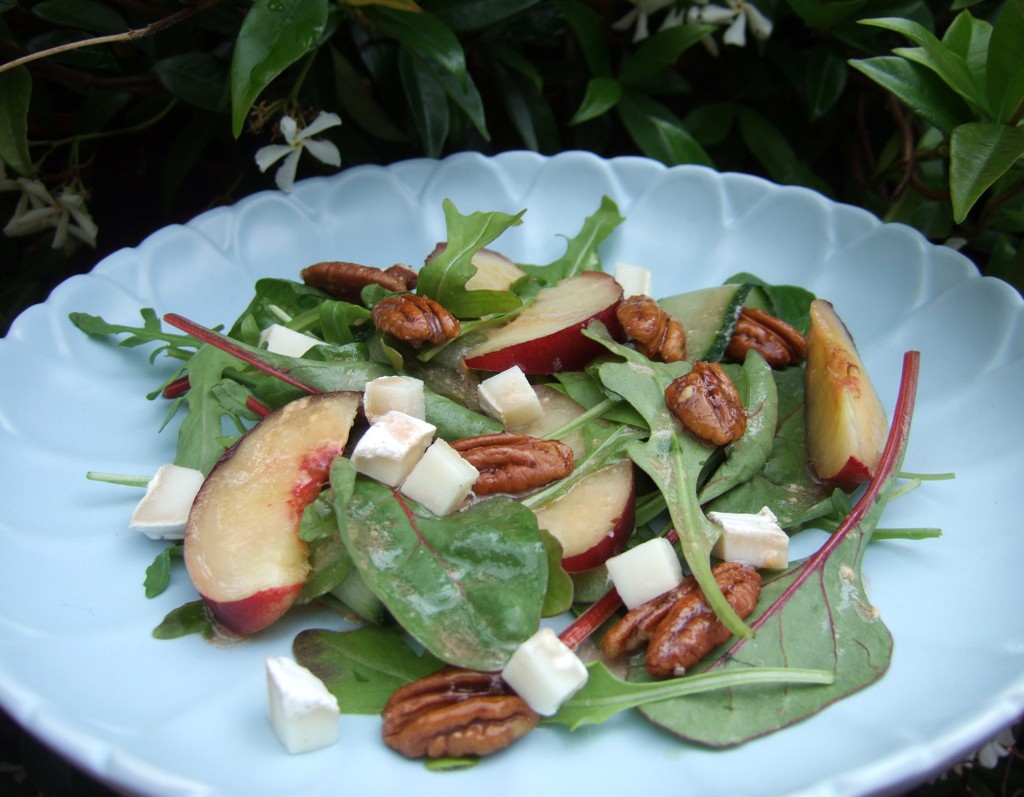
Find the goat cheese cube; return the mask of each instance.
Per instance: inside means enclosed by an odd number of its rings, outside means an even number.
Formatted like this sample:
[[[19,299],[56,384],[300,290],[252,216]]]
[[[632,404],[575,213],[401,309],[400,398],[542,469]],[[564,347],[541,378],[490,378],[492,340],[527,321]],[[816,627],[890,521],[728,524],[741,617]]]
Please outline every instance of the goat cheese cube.
[[[562,703],[578,691],[587,681],[588,671],[583,663],[574,652],[559,639],[552,629],[545,626],[518,647],[502,670],[502,676],[508,685],[536,712],[544,716],[552,716],[557,712]]]
[[[309,752],[335,744],[338,740],[340,711],[337,699],[314,673],[287,657],[271,657],[266,660],[269,712],[271,725],[275,733],[288,752],[294,754]]]
[[[647,268],[618,261],[614,265],[613,270],[614,278],[623,289],[623,298],[628,298],[635,295],[651,295],[651,273]]]
[[[439,438],[432,443],[401,485],[401,493],[421,504],[437,516],[446,516],[461,506],[471,491],[479,475],[479,471],[446,442]]]
[[[725,561],[745,563],[756,568],[783,569],[788,566],[788,554],[789,536],[778,524],[776,517],[768,507],[763,507],[757,514],[741,513],[709,512],[708,519],[722,528],[722,532],[711,551],[713,555]]]
[[[294,357],[301,357],[313,347],[323,342],[311,336],[290,329],[280,324],[272,324],[260,332],[259,347],[265,347],[268,352]]]
[[[183,539],[189,513],[196,496],[206,477],[200,471],[167,463],[158,469],[147,485],[145,494],[134,510],[130,520],[130,527],[139,530],[152,540],[179,540]]]
[[[399,411],[421,420],[425,419],[425,406],[424,383],[419,379],[407,376],[385,376],[368,381],[364,389],[363,406],[365,415],[371,423],[391,410]]]
[[[672,543],[661,537],[656,537],[608,559],[605,564],[610,578],[627,609],[631,609],[677,586],[683,579],[682,568]]]
[[[482,410],[491,417],[501,422],[506,429],[521,427],[532,422],[541,416],[543,410],[535,391],[522,370],[517,366],[513,366],[508,369],[485,379],[478,385],[478,394]]]
[[[371,424],[353,449],[351,460],[357,471],[392,487],[398,486],[408,475],[427,449],[436,430],[436,426],[398,411],[389,411]]]

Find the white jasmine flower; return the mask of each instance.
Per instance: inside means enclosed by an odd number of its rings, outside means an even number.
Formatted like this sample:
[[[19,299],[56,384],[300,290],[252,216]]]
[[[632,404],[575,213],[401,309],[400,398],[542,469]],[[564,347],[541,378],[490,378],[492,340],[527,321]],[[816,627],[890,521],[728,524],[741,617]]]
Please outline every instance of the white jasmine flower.
[[[20,190],[21,194],[14,213],[3,229],[4,234],[11,238],[34,234],[51,228],[55,230],[52,247],[70,249],[73,245],[73,238],[95,247],[98,230],[87,209],[84,196],[72,186],[65,186],[55,197],[40,180],[21,177],[14,179],[7,178],[5,172],[0,172],[0,191]]]
[[[256,152],[255,159],[260,171],[264,172],[271,166],[283,158],[283,162],[275,174],[275,181],[280,190],[290,192],[294,184],[299,157],[304,149],[321,162],[334,166],[341,166],[341,157],[338,148],[331,141],[311,138],[316,134],[341,124],[341,118],[336,114],[321,111],[311,123],[299,131],[296,120],[290,116],[283,116],[279,123],[280,130],[287,143],[264,146]]]
[[[650,16],[664,9],[675,5],[677,0],[631,0],[634,6],[624,17],[613,23],[612,27],[617,30],[626,30],[635,25],[633,41],[637,42],[649,38],[649,20]]]
[[[748,27],[756,39],[766,39],[770,36],[773,28],[772,22],[766,17],[751,3],[744,0],[726,0],[725,6],[708,3],[695,5],[690,8],[687,17],[688,22],[728,26],[722,38],[725,44],[743,47],[746,43],[746,31]]]

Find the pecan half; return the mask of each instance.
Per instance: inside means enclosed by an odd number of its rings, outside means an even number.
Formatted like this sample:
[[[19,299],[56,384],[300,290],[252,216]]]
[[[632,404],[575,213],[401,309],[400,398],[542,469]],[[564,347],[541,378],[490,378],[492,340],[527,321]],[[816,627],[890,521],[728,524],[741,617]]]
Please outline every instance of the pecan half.
[[[417,281],[417,275],[411,268],[398,264],[384,270],[374,267],[341,261],[325,261],[306,267],[300,273],[304,283],[320,289],[335,298],[354,303],[359,303],[362,288],[371,284],[377,284],[391,291],[409,291],[415,288]]]
[[[499,493],[519,493],[540,487],[571,474],[574,464],[573,451],[569,446],[559,441],[503,432],[476,436],[455,441],[450,445],[478,470],[480,475],[474,485],[474,491],[478,496]]]
[[[667,312],[651,297],[642,295],[634,295],[620,302],[616,309],[617,319],[626,335],[635,342],[637,350],[650,359],[666,362],[673,362],[686,359],[686,338],[685,331],[681,323]]]
[[[748,351],[752,349],[759,352],[772,368],[782,368],[799,363],[806,356],[807,346],[804,336],[795,328],[786,322],[763,311],[744,307],[735,325],[733,335],[726,350],[726,356],[737,362],[743,362]]]
[[[647,649],[645,664],[649,674],[658,677],[681,675],[716,647],[729,639],[731,633],[712,610],[701,590],[696,589],[674,604],[655,629]],[[720,562],[713,567],[712,572],[725,598],[742,620],[753,611],[761,590],[761,577],[757,570],[749,565],[733,562]]]
[[[404,293],[387,297],[376,304],[371,313],[372,320],[376,328],[382,332],[417,347],[427,342],[438,345],[458,336],[461,331],[460,323],[451,313],[438,303],[430,298],[409,293]]]
[[[615,658],[625,653],[639,649],[651,639],[657,627],[676,603],[698,589],[697,582],[692,576],[688,576],[674,588],[665,592],[630,610],[614,625],[605,634],[601,642],[602,652],[610,658]]]
[[[668,408],[695,437],[712,445],[724,445],[742,436],[746,428],[746,415],[741,398],[730,378],[717,363],[697,362],[690,372],[674,380],[665,390],[665,400]]]
[[[382,712],[383,724],[382,732],[384,743],[408,758],[432,758],[488,755],[507,746],[537,725],[539,717],[522,699],[510,691],[497,673],[484,673],[455,668],[448,668],[401,687],[393,693]]]

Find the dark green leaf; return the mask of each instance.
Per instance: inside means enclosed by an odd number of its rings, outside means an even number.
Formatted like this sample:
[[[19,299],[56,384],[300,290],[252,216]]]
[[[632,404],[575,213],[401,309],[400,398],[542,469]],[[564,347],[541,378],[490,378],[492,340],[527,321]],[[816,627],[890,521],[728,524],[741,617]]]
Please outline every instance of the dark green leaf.
[[[442,155],[445,141],[448,137],[450,126],[450,115],[445,89],[433,71],[427,69],[425,63],[409,51],[401,49],[398,58],[399,71],[410,114],[419,137],[421,146],[428,157],[438,158]]]
[[[548,584],[547,553],[532,512],[513,500],[502,497],[489,498],[441,520],[424,511],[421,515],[392,489],[376,481],[360,478],[346,511],[345,542],[362,577],[403,628],[440,659],[452,664],[480,670],[500,669],[517,646],[537,630]]]
[[[847,71],[846,64],[841,57],[830,48],[818,47],[813,52],[806,71],[806,81],[805,90],[810,117],[813,120],[820,119],[833,107],[841,95],[846,85]]]
[[[32,89],[32,81],[28,68],[19,67],[0,73],[0,95],[4,99],[0,104],[0,158],[22,176],[31,177],[34,173],[28,145],[28,115]]]
[[[190,52],[168,57],[157,62],[153,68],[162,85],[173,95],[187,103],[206,110],[219,111],[226,108],[228,99],[228,68],[222,60],[208,53],[202,52]]]
[[[659,31],[642,42],[630,56],[619,76],[619,81],[623,86],[639,84],[655,78],[664,70],[671,66],[683,52],[716,30],[715,26],[686,24]]]
[[[602,18],[598,13],[579,0],[555,0],[555,6],[568,22],[574,34],[588,68],[593,76],[609,78],[612,76],[611,61]]]
[[[332,47],[331,51],[337,88],[338,100],[348,116],[364,129],[378,139],[395,142],[406,142],[409,138],[405,132],[396,125],[376,100],[365,81],[338,48]]]
[[[342,712],[350,714],[379,714],[394,691],[400,687],[437,671],[443,664],[429,654],[417,655],[407,643],[400,630],[366,627],[351,631],[304,630],[298,634],[293,643],[293,654],[296,660],[318,676],[337,699]]]
[[[964,57],[948,48],[922,25],[912,20],[900,18],[877,18],[861,20],[862,24],[874,26],[900,33],[919,46],[915,48],[901,48],[893,51],[932,70],[946,83],[972,106],[984,110],[988,104],[983,86],[978,85]]]
[[[618,82],[612,79],[597,77],[588,81],[582,101],[569,123],[570,124],[580,124],[602,115],[615,106],[623,94]]]
[[[561,565],[563,549],[558,540],[551,534],[544,529],[540,529],[540,535],[545,547],[547,558],[548,583],[542,608],[542,614],[545,618],[559,615],[569,610],[572,606],[574,595],[574,587],[573,580]]]
[[[314,49],[327,21],[328,0],[255,0],[243,22],[235,45],[230,72],[233,132],[236,137],[241,134],[250,107],[275,78],[304,55]]]
[[[867,4],[869,0],[834,0],[830,2],[821,2],[821,0],[788,0],[788,4],[809,28],[831,29],[852,21],[858,18],[862,9]]]
[[[955,128],[952,133],[950,145],[950,186],[955,222],[961,223],[983,193],[1024,156],[1024,128],[988,123],[969,123]]]
[[[850,61],[850,66],[861,72],[892,93],[918,115],[948,135],[954,127],[972,119],[973,114],[961,97],[954,92],[936,73],[913,62],[896,56],[883,56]]]
[[[943,35],[941,41],[947,49],[963,58],[974,83],[980,87],[986,85],[986,65],[992,28],[991,23],[976,18],[966,11],[962,11],[956,16]]]
[[[787,182],[796,169],[797,155],[792,146],[782,132],[764,116],[748,107],[739,111],[738,116],[739,130],[748,148],[761,164],[772,179],[781,182]]]
[[[994,121],[1014,123],[1014,117],[1018,122],[1024,110],[1024,60],[1021,56],[1021,44],[1024,40],[1024,0],[1005,0],[1003,7],[996,18],[988,49],[986,69],[989,104],[992,110]]]
[[[430,11],[457,33],[464,33],[489,28],[537,4],[540,0],[435,0],[430,5]]]
[[[461,44],[451,29],[435,16],[427,13],[414,13],[378,6],[370,6],[363,10],[374,27],[386,35],[393,38],[422,58],[437,65],[441,71],[447,73],[455,79],[460,88],[465,89],[469,83],[465,57]]]
[[[59,26],[83,30],[95,34],[116,34],[126,32],[129,26],[123,17],[107,4],[93,0],[44,0],[32,6],[32,12],[35,16]]]
[[[621,118],[630,135],[645,155],[670,166],[688,163],[713,166],[711,158],[685,128],[683,122],[664,106],[641,94],[631,92],[623,95],[618,107]]]

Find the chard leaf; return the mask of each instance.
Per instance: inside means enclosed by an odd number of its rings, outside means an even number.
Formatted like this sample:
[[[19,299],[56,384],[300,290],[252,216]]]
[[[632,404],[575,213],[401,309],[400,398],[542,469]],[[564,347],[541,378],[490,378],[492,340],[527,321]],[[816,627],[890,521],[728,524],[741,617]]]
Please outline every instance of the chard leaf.
[[[406,630],[438,658],[455,665],[482,670],[500,669],[517,646],[537,630],[548,585],[548,554],[533,513],[509,497],[489,498],[441,520],[411,503],[390,488],[371,479],[359,478],[345,512],[344,540],[356,566],[368,586]]]
[[[449,199],[443,201],[447,232],[446,246],[420,269],[417,284],[417,292],[437,301],[459,318],[475,318],[485,315],[510,311],[520,307],[521,299],[510,291],[484,290],[469,290],[464,286],[477,270],[470,261],[476,252],[490,243],[509,227],[520,224],[524,211],[511,215],[499,212],[477,212],[463,216]]]
[[[600,271],[602,267],[598,251],[600,245],[624,219],[621,215],[616,204],[611,198],[604,196],[598,209],[584,221],[580,231],[572,238],[568,239],[566,251],[561,257],[546,265],[519,265],[523,270],[550,285],[554,284],[584,271]]]
[[[293,643],[293,655],[297,661],[318,676],[337,699],[342,712],[349,714],[379,714],[394,691],[404,685],[437,671],[443,664],[429,654],[417,655],[407,643],[400,630],[368,626],[353,631],[305,630],[298,634]]]
[[[777,695],[777,685],[820,685],[833,683],[835,677],[833,671],[779,667],[765,667],[737,669],[658,681],[642,682],[625,681],[613,675],[606,665],[598,660],[588,664],[588,680],[580,690],[561,706],[550,722],[568,725],[572,731],[584,725],[602,723],[624,710],[668,700],[685,700],[693,696],[726,689],[750,690],[756,692],[761,689]]]
[[[735,689],[648,704],[641,709],[649,719],[684,738],[713,746],[735,745],[798,721],[873,682],[887,670],[892,648],[892,637],[867,597],[861,575],[862,556],[885,505],[892,496],[907,443],[916,390],[919,359],[915,351],[905,357],[903,378],[891,429],[876,476],[850,514],[817,553],[765,583],[758,607],[750,619],[756,636],[739,640],[699,666],[702,672],[746,671],[751,667],[787,666],[835,671],[835,683],[818,689],[746,690]]]
[[[703,514],[697,496],[697,482],[702,470],[715,451],[714,447],[703,444],[686,432],[668,410],[664,398],[664,391],[674,379],[688,372],[692,366],[687,362],[663,363],[652,362],[635,351],[588,332],[588,336],[599,340],[614,353],[626,358],[626,362],[606,362],[595,369],[605,388],[630,403],[645,419],[650,429],[650,436],[644,441],[634,440],[626,446],[630,457],[652,480],[663,494],[672,523],[678,533],[683,556],[715,613],[732,633],[748,637],[751,632],[727,602],[711,572],[710,552],[720,532]]]

